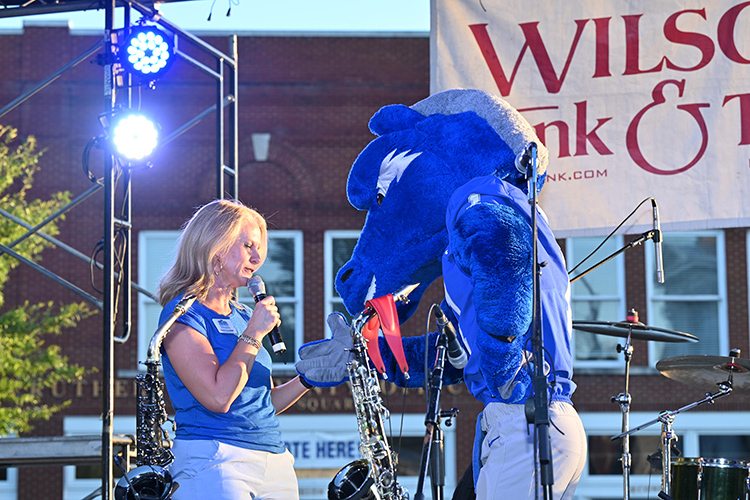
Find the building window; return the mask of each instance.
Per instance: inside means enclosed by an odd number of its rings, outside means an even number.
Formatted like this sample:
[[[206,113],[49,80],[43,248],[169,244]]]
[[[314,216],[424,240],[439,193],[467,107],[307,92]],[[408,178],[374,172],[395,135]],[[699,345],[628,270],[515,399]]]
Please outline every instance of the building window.
[[[324,240],[325,304],[325,317],[334,312],[340,312],[346,317],[348,322],[351,322],[351,315],[347,312],[342,300],[335,289],[335,278],[338,271],[344,264],[349,261],[360,234],[360,230],[332,230],[325,232]],[[328,328],[326,324],[324,330],[327,336],[331,336]]]
[[[258,272],[266,285],[267,294],[274,297],[282,320],[279,330],[287,349],[282,355],[274,355],[268,336],[263,342],[267,350],[272,354],[275,372],[295,370],[286,363],[297,361],[297,348],[303,344],[303,248],[301,231],[279,231],[269,231],[268,256]],[[238,289],[238,300],[252,308],[255,302],[246,287]]]
[[[15,500],[17,497],[17,468],[6,468],[0,467],[0,498],[10,500]]]
[[[596,268],[571,284],[571,299],[572,317],[574,321],[608,321],[615,322],[625,320],[627,312],[625,301],[624,272],[624,259],[618,257]],[[573,331],[573,339],[576,367],[583,368],[619,367],[617,350],[618,338],[576,330]],[[602,243],[602,238],[567,238],[566,243],[566,258],[569,269],[573,269]],[[622,237],[616,236],[607,240],[597,252],[570,275],[574,278],[622,247]]]
[[[726,461],[745,461],[750,459],[750,434],[744,424],[750,416],[750,412],[685,412],[675,416],[672,428],[678,439],[673,442],[673,477],[677,472],[671,488],[686,487],[682,482],[691,480],[686,470],[701,457],[709,464],[721,462],[724,479],[730,478],[732,471]],[[610,438],[622,433],[622,413],[609,412],[605,413],[580,413],[587,434],[589,450],[587,465],[576,490],[577,500],[622,499],[624,487],[621,464],[621,438],[614,441]],[[633,500],[656,498],[661,489],[662,472],[661,467],[661,454],[663,450],[660,434],[663,429],[658,422],[630,435],[631,468],[630,495]],[[630,412],[630,429],[653,420],[659,415],[645,412]],[[746,467],[736,469],[737,474],[747,476]],[[736,496],[744,498],[744,489]]]
[[[652,326],[689,333],[699,338],[701,342],[652,342],[650,348],[650,362],[652,366],[661,359],[681,355],[709,354],[727,356],[729,351],[726,300],[726,281],[724,239],[724,231],[672,232],[663,237],[664,284],[656,283],[654,259],[646,259],[648,307],[648,324]]]
[[[295,468],[299,482],[300,500],[318,500],[326,497],[328,484],[339,470],[354,460],[362,458],[359,451],[360,439],[355,414],[328,414],[324,415],[280,415],[279,419],[286,445],[295,458]],[[402,417],[392,414],[391,420],[394,436],[389,438],[390,448],[398,453],[398,482],[413,496],[416,491],[425,432],[424,415],[406,414]],[[451,496],[456,484],[456,449],[455,426],[444,426],[443,431],[445,466],[445,483],[444,492],[447,499]],[[429,475],[422,486],[425,492],[432,491]]]
[[[294,363],[298,346],[302,344],[303,302],[302,298],[303,288],[303,246],[301,231],[278,231],[268,231],[268,256],[258,273],[263,278],[268,294],[275,297],[282,319],[280,331],[287,348],[287,352],[280,356],[274,355],[267,339],[264,343],[274,359],[274,369],[277,373],[292,370],[287,363]],[[168,269],[174,260],[179,231],[140,231],[139,236],[139,284],[146,289],[155,292],[160,278]],[[148,344],[158,327],[158,320],[162,307],[148,296],[140,294],[138,299],[139,323],[138,359],[142,361],[147,359]],[[254,300],[245,287],[238,289],[238,300],[252,308],[254,304]]]

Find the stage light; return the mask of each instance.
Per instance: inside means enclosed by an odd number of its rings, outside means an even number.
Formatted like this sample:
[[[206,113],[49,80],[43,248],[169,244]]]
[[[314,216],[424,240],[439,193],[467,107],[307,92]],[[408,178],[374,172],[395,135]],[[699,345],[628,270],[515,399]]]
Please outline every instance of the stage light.
[[[146,82],[151,82],[161,77],[168,70],[175,58],[174,49],[174,36],[166,33],[155,26],[144,26],[134,27],[120,46],[118,52],[118,59],[123,68],[141,83]]]
[[[138,162],[148,157],[154,151],[158,144],[158,128],[150,119],[141,114],[131,113],[116,116],[110,128],[110,136],[116,155],[130,162]]]

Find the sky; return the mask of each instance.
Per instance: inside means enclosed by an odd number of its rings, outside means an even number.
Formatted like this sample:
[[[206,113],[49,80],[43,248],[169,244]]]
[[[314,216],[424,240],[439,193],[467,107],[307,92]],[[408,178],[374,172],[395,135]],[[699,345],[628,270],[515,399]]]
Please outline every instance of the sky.
[[[256,31],[324,31],[369,32],[373,31],[388,32],[428,32],[430,27],[430,0],[379,0],[375,1],[349,0],[187,0],[163,4],[160,9],[164,17],[177,26],[188,31],[224,31],[231,32]],[[93,11],[0,18],[0,30],[20,29],[24,22],[70,22],[73,30],[87,30],[104,29],[104,10]],[[114,28],[123,27],[123,8],[117,8]],[[133,10],[133,21],[139,19],[140,14]],[[231,6],[230,16],[226,15]]]

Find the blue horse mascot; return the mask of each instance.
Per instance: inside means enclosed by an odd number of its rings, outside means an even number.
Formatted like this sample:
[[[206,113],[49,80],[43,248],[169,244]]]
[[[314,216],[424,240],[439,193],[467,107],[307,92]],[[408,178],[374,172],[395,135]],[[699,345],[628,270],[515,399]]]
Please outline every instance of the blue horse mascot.
[[[369,121],[370,130],[377,136],[359,155],[348,173],[347,196],[352,206],[368,214],[350,260],[337,273],[335,287],[352,316],[362,311],[368,300],[390,294],[410,284],[419,284],[406,301],[396,304],[400,324],[413,315],[427,287],[440,276],[444,279],[445,297],[440,307],[458,329],[458,337],[469,357],[463,371],[447,365],[444,375],[444,384],[464,383],[476,399],[487,405],[499,403],[523,410],[526,401],[533,398],[533,363],[530,344],[533,308],[533,235],[526,169],[517,167],[519,156],[532,141],[537,145],[537,188],[542,189],[549,155],[526,120],[507,102],[487,92],[470,89],[455,89],[437,93],[411,106],[398,104],[382,107]],[[538,260],[545,263],[541,277],[541,318],[550,401],[568,403],[573,393],[569,285],[564,259],[543,212],[537,206]],[[333,337],[301,346],[297,370],[312,386],[340,385],[347,377],[345,365],[351,344],[350,328],[339,313],[327,318]],[[424,375],[415,369],[407,379],[381,336],[379,345],[388,378],[400,387],[423,387]],[[431,332],[426,343],[423,335],[403,338],[405,357],[410,366],[421,366],[427,348],[434,351],[436,332]],[[486,458],[482,455],[482,438],[488,431],[480,413],[475,451],[474,480]]]

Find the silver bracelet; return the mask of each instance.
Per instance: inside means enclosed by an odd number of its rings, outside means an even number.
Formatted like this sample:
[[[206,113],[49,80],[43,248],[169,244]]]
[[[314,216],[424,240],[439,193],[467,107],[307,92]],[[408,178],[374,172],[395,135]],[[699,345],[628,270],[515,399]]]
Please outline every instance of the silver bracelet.
[[[259,350],[260,350],[262,346],[260,342],[255,338],[247,335],[243,333],[243,334],[239,336],[239,340],[241,340],[255,347]]]

